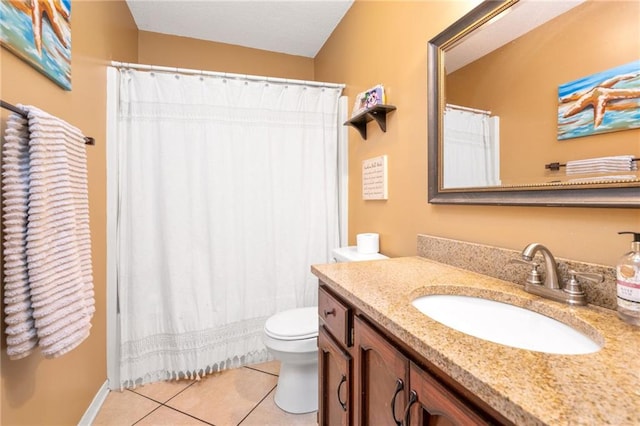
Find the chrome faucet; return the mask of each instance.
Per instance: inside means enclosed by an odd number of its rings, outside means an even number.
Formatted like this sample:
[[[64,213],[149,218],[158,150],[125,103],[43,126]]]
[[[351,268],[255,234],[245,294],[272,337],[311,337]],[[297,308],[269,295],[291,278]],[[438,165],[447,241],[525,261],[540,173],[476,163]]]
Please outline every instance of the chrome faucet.
[[[560,290],[561,288],[558,277],[559,276],[557,268],[557,264],[555,259],[551,252],[543,245],[539,243],[532,243],[526,246],[522,252],[522,258],[526,261],[530,262],[534,260],[535,255],[539,250],[542,254],[544,259],[545,271],[544,287],[555,290]]]
[[[578,272],[572,270],[568,271],[571,276],[569,282],[563,286],[559,278],[557,263],[550,250],[540,243],[531,243],[525,247],[521,255],[523,259],[514,259],[512,263],[523,263],[531,266],[532,268],[524,286],[525,291],[560,302],[566,303],[572,305],[587,305],[586,295],[578,281],[577,276],[593,282],[598,283],[603,282],[604,278],[601,274]],[[539,265],[533,260],[537,252],[541,253],[544,259],[545,271],[544,281],[541,280],[540,275],[537,269]]]

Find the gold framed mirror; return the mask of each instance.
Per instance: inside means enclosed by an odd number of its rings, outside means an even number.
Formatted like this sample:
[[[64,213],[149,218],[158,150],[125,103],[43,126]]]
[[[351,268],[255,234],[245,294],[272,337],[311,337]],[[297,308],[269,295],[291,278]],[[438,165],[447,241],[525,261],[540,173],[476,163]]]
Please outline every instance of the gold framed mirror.
[[[624,75],[629,88],[640,83],[640,28],[637,24],[640,5],[637,1],[619,1],[614,8],[607,2],[576,0],[557,2],[538,2],[527,0],[490,0],[482,3],[431,40],[428,45],[428,202],[438,204],[469,204],[603,207],[640,207],[640,174],[637,169],[640,155],[640,96],[633,96],[622,103],[610,102],[604,113],[608,124],[623,106],[632,113],[625,118],[628,128],[611,130],[596,126],[596,103],[588,104],[579,111],[591,122],[585,134],[566,134],[563,119],[567,107],[564,103],[578,100],[561,97],[560,87],[571,82],[629,65],[633,71]],[[460,154],[445,144],[445,136],[454,134],[450,127],[445,133],[445,114],[449,123],[459,110],[486,116],[478,125],[483,128],[483,144],[491,147],[482,152]],[[448,158],[483,158],[483,177],[479,180],[462,181],[453,179],[455,168],[444,163]],[[610,157],[629,159],[629,170],[590,168],[586,174],[578,165],[596,159],[604,161]],[[487,144],[487,135],[496,134],[498,143]],[[570,124],[577,129],[579,122],[571,117]],[[476,169],[475,164],[461,170]],[[471,144],[471,139],[464,139],[464,144]],[[466,126],[460,134],[468,134]]]

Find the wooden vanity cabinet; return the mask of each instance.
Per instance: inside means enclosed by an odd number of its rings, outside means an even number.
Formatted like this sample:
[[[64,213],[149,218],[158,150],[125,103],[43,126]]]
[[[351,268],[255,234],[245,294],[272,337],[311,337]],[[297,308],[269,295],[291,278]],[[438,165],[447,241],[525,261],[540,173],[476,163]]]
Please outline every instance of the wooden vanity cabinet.
[[[319,327],[318,344],[319,364],[318,368],[319,378],[319,399],[318,422],[319,426],[349,425],[353,424],[352,411],[352,356],[349,349],[352,345],[353,325],[352,327],[353,314],[351,309],[322,287],[320,286],[318,300]]]
[[[430,363],[413,353],[410,348],[388,335],[377,325],[329,291],[321,283],[319,301],[320,328],[319,335],[319,425],[343,425],[408,426],[413,425],[446,426],[450,425],[471,426],[509,424],[509,422],[443,374],[433,374]],[[344,314],[344,321],[328,316],[330,322],[325,321],[325,313],[334,311]]]

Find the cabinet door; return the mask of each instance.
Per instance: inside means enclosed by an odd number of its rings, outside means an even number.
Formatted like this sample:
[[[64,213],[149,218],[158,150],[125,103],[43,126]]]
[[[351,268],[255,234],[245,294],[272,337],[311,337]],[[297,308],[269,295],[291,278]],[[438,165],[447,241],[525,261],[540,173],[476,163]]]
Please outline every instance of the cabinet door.
[[[405,425],[436,426],[474,426],[491,424],[470,406],[449,391],[430,374],[411,362],[410,373],[410,381],[409,404],[408,409],[405,413]]]
[[[354,322],[355,350],[354,392],[356,396],[354,405],[355,409],[354,417],[357,425],[380,425],[401,426],[402,416],[406,403],[408,371],[408,359],[386,340],[374,329],[357,316]]]
[[[339,347],[330,336],[326,329],[322,326],[319,331],[318,341],[319,355],[319,407],[318,420],[320,426],[349,425],[351,418],[351,356]]]

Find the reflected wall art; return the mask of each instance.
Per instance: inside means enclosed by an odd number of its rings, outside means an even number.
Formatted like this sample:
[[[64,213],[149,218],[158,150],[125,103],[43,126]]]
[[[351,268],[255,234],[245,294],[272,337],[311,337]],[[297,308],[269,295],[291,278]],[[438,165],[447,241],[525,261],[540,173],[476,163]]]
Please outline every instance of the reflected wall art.
[[[640,128],[640,60],[623,65],[561,85],[558,90],[558,140],[567,139],[597,134],[636,128]]]

